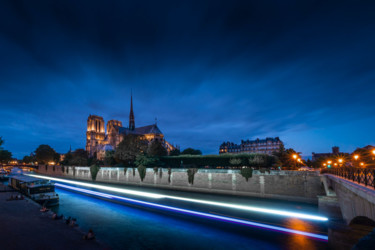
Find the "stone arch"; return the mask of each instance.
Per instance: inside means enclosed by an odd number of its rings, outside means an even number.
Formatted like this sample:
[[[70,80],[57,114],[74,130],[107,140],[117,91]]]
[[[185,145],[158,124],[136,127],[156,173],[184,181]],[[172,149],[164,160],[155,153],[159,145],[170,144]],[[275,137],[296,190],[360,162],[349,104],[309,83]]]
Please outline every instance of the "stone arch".
[[[358,225],[371,227],[375,228],[375,221],[365,216],[356,216],[350,221],[349,226],[353,226]]]

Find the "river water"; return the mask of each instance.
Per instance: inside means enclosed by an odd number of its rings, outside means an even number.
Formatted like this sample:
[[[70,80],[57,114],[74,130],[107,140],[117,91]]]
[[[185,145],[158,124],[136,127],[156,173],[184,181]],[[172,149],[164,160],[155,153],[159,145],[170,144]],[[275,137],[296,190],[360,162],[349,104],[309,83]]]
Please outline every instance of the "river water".
[[[52,209],[57,213],[76,218],[80,228],[85,231],[92,229],[95,233],[98,240],[111,249],[323,249],[327,248],[327,243],[300,235],[284,233],[263,229],[191,216],[178,214],[168,211],[164,211],[136,206],[125,203],[115,202],[91,196],[60,188],[56,188],[56,192],[60,195],[60,205]],[[249,220],[298,230],[321,234],[327,234],[326,222],[320,222],[289,218],[252,212],[245,212],[238,210],[198,204],[189,204],[179,201],[169,200],[158,202],[166,205]],[[166,190],[121,186],[130,189],[154,192],[178,196],[262,207],[313,214],[318,214],[317,206],[308,204],[266,199],[218,195],[193,193]],[[154,202],[156,200],[141,198],[146,201]],[[131,198],[140,198],[127,196]]]

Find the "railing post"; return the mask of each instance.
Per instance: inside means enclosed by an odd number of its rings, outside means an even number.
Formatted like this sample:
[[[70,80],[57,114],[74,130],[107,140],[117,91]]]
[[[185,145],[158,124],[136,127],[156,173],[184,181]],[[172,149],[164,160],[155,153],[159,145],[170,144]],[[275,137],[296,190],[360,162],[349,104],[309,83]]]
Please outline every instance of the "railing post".
[[[364,169],[365,178],[364,183],[365,181],[365,186],[367,186],[367,171],[368,170]]]

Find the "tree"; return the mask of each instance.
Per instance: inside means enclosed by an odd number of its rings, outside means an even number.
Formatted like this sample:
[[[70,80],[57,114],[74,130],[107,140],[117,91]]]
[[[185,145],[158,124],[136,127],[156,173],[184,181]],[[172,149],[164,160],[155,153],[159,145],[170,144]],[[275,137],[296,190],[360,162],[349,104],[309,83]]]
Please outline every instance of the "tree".
[[[170,150],[169,156],[176,156],[180,155],[180,150],[176,148],[174,149],[171,151]]]
[[[192,148],[188,148],[184,150],[181,152],[181,155],[202,155],[202,152],[199,150],[197,150]]]
[[[166,149],[164,147],[161,142],[157,140],[154,140],[150,143],[149,144],[147,150],[147,155],[151,156],[155,156],[159,157],[162,156],[166,156],[168,154]]]
[[[35,162],[35,156],[31,155],[29,156],[24,156],[22,162],[26,163],[27,164],[34,162]]]
[[[265,161],[264,158],[258,155],[256,155],[253,159],[249,159],[250,166],[251,165],[259,168],[264,166],[265,165]]]
[[[135,161],[137,155],[142,154],[147,151],[148,141],[142,136],[132,134],[128,134],[130,135],[125,135],[123,139],[119,144],[116,149],[114,156],[117,161],[123,163],[123,165],[127,166],[131,164]]]
[[[4,150],[0,150],[0,162],[3,163],[8,163],[12,158],[12,153],[10,151]]]
[[[135,162],[134,162],[137,167],[143,166],[144,167],[152,167],[160,165],[162,163],[158,160],[160,159],[157,157],[148,156],[144,154],[140,154],[136,156],[136,158]]]
[[[115,151],[111,150],[110,151],[106,151],[105,154],[104,161],[104,165],[112,166],[116,164],[116,159],[115,161],[114,155]]]
[[[229,163],[234,166],[240,166],[242,162],[242,160],[238,158],[233,158],[229,160]]]
[[[58,161],[58,155],[53,148],[52,148],[48,145],[41,144],[36,150],[35,153],[36,161],[37,159],[38,163],[47,164],[52,161]]]
[[[291,148],[287,149],[286,150],[282,144],[278,151],[274,152],[273,155],[277,157],[279,161],[279,164],[284,168],[295,168],[297,165],[298,164],[297,159],[300,158],[300,153],[296,152],[295,150]],[[296,159],[295,158],[294,160],[293,155],[296,155]]]
[[[76,149],[72,154],[72,156],[69,162],[70,165],[81,166],[87,166],[88,164],[88,157],[87,152],[83,149]]]

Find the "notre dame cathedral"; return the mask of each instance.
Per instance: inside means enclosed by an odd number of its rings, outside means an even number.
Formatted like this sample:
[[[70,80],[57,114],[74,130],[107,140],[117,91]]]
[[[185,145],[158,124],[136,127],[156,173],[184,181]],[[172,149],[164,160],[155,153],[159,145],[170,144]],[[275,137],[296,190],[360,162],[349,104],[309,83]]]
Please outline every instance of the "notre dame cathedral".
[[[102,117],[94,115],[89,115],[87,122],[87,129],[86,136],[87,134],[86,150],[88,153],[89,157],[95,157],[99,159],[103,159],[106,151],[115,150],[116,146],[122,141],[125,135],[132,134],[141,135],[150,142],[154,140],[159,140],[169,153],[171,151],[176,148],[166,141],[163,134],[158,127],[156,123],[154,124],[141,127],[136,127],[134,118],[132,96],[131,97],[129,121],[129,127],[123,127],[122,122],[117,120],[111,120],[107,122],[106,130],[104,124],[104,120]]]

